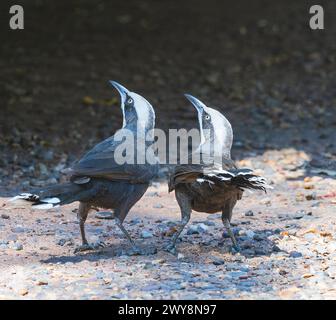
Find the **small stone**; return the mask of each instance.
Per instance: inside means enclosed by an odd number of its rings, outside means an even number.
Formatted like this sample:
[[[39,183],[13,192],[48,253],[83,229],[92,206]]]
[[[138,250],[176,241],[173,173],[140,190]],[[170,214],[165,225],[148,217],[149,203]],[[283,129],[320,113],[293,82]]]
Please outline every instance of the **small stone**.
[[[10,219],[10,216],[6,214],[1,214],[1,218],[4,219]]]
[[[204,224],[207,226],[216,226],[216,223],[210,220],[206,220],[205,222],[204,220]]]
[[[289,255],[291,258],[298,258],[302,257],[302,254],[299,252],[295,251],[291,251]]]
[[[158,264],[162,264],[166,262],[166,260],[164,259],[155,259],[157,260],[153,260],[151,263],[154,265]]]
[[[266,255],[267,253],[265,250],[258,248],[255,249],[255,254],[258,255]]]
[[[307,274],[303,274],[302,277],[302,278],[306,278],[304,279],[309,278],[314,276],[314,275],[310,273],[305,273]]]
[[[212,257],[211,259],[213,264],[217,266],[220,265],[222,265],[226,262],[222,259],[217,257]]]
[[[272,248],[272,251],[275,252],[281,252],[281,249],[276,245],[275,244]]]
[[[189,226],[187,233],[187,235],[198,234],[199,234],[199,231],[197,225],[193,225]]]
[[[312,233],[308,233],[304,235],[304,239],[307,241],[312,241],[316,239],[316,235]]]
[[[96,212],[95,217],[99,219],[103,219],[108,220],[114,219],[114,213],[110,211],[98,211],[100,212]]]
[[[23,245],[20,243],[14,243],[12,246],[13,249],[17,251],[19,251],[23,250]]]
[[[293,218],[296,219],[300,219],[304,217],[305,216],[311,216],[312,214],[312,212],[307,212],[304,210],[299,210],[294,214]]]
[[[65,245],[70,246],[74,244],[73,240],[69,238],[62,238],[57,241],[57,245],[63,246]]]
[[[252,210],[250,210],[244,213],[246,214],[243,215],[248,216],[254,216],[254,214]]]
[[[162,204],[158,203],[154,205],[153,208],[155,208],[160,209],[164,207]]]
[[[20,290],[19,293],[21,296],[24,296],[28,294],[29,293],[28,289],[24,288]]]
[[[38,286],[43,286],[48,285],[48,282],[44,280],[39,280],[37,283]]]
[[[255,233],[251,230],[247,230],[245,233],[248,238],[253,239],[255,235]]]
[[[142,231],[141,236],[143,239],[152,238],[153,236],[153,234],[151,232],[147,231],[143,230],[145,231]]]
[[[146,196],[151,197],[159,197],[159,193],[155,191],[156,192],[148,192],[146,195]]]
[[[12,232],[15,233],[23,233],[27,230],[26,229],[20,226],[19,226],[12,228]]]
[[[129,223],[131,225],[133,225],[138,224],[142,222],[140,218],[134,218],[130,220]]]
[[[182,253],[178,253],[177,258],[179,260],[183,259],[185,257]]]
[[[309,194],[305,196],[305,197],[307,201],[316,200],[317,197],[316,193],[311,193],[313,194]]]
[[[203,233],[208,231],[209,227],[203,223],[199,223],[201,224],[197,224],[197,227],[200,233]]]
[[[257,241],[261,241],[264,240],[264,237],[260,236],[262,235],[256,234],[255,234],[253,238],[253,239]]]

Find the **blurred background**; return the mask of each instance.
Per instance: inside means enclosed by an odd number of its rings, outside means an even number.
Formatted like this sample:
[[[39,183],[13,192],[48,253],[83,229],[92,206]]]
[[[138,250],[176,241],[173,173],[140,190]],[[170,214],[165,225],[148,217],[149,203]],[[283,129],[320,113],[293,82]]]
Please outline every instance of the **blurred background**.
[[[85,151],[101,140],[113,134],[122,124],[118,93],[107,82],[112,79],[145,96],[153,105],[157,114],[157,127],[164,129],[198,126],[195,110],[182,94],[188,92],[223,112],[233,125],[234,133],[233,157],[237,160],[262,156],[268,160],[267,168],[276,171],[274,162],[280,161],[278,151],[288,155],[280,157],[288,167],[292,165],[288,158],[300,158],[299,167],[318,169],[331,176],[335,175],[336,161],[336,1],[317,1],[325,10],[325,30],[311,30],[309,26],[309,9],[316,1],[227,0],[187,1],[123,1],[81,0],[54,1],[48,0],[2,1],[0,19],[0,193],[4,195],[15,190],[60,181],[60,170],[70,165]],[[9,30],[9,6],[19,4],[24,7],[25,30]],[[290,170],[295,171],[298,167],[294,165]]]

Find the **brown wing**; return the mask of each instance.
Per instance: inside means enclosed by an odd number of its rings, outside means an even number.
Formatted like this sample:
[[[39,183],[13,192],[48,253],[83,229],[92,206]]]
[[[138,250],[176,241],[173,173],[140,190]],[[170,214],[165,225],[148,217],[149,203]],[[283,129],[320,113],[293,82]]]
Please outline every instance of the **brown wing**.
[[[214,164],[207,165],[203,163],[204,164],[193,164],[177,165],[173,173],[170,177],[169,182],[169,192],[173,191],[177,184],[184,183],[192,183],[194,182],[203,175],[205,171],[211,171],[212,168],[216,168]],[[234,163],[231,159],[222,159],[222,165],[223,169],[227,170],[231,169],[235,169],[236,167]],[[192,157],[189,154],[189,161]]]

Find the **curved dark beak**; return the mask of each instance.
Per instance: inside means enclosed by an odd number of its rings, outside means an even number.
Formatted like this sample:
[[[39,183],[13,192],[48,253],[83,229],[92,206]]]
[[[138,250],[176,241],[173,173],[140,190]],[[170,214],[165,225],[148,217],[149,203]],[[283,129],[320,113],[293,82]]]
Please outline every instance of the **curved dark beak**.
[[[204,109],[205,105],[199,100],[193,96],[189,94],[184,94],[184,95],[194,106],[197,110],[198,112],[202,113]]]
[[[123,86],[117,82],[115,81],[111,81],[110,79],[110,84],[116,88],[122,98],[122,99],[126,99],[126,96],[128,93],[130,91]]]

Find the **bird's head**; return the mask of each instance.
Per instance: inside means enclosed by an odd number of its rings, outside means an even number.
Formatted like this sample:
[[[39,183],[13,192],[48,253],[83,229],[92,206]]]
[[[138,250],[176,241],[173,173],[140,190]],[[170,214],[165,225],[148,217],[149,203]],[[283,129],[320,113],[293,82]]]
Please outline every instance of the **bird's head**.
[[[233,137],[233,133],[231,125],[229,121],[218,111],[207,106],[202,102],[198,99],[189,94],[185,94],[185,96],[193,105],[197,110],[200,129],[201,138],[201,142],[200,146],[207,146],[211,145],[212,149],[230,158],[230,153],[232,145]]]
[[[138,129],[146,131],[154,129],[155,123],[155,114],[154,110],[152,106],[145,98],[138,94],[130,91],[120,84],[114,81],[110,81],[111,85],[115,87],[119,93],[121,97],[121,107],[123,114],[123,128],[128,127],[135,127]]]

